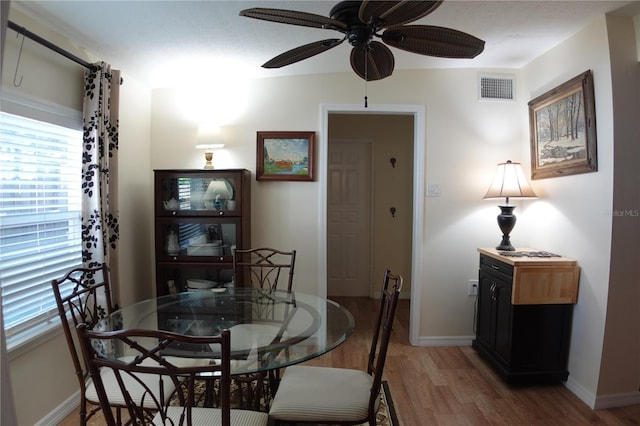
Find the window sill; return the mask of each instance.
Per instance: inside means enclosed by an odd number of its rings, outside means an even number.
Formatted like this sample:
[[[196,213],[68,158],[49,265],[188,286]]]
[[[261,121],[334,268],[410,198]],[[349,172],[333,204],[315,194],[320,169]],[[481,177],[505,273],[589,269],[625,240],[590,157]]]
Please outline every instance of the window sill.
[[[31,351],[62,334],[62,328],[59,319],[57,319],[32,329],[27,332],[22,333],[7,339],[7,351],[9,362]]]

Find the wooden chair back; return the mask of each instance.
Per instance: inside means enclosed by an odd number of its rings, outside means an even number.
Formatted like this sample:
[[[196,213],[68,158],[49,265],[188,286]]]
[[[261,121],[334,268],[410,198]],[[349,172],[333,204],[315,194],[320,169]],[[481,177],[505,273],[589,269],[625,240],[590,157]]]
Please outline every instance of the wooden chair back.
[[[373,376],[373,381],[369,403],[369,419],[375,419],[377,406],[376,406],[382,382],[382,378],[386,357],[399,296],[403,284],[403,280],[402,276],[393,274],[387,269],[384,276],[384,280],[381,292],[379,308],[367,363],[367,372]]]
[[[239,249],[235,249],[233,255],[233,266],[236,286],[241,287],[249,287],[275,290],[286,285],[287,293],[292,291],[296,254],[296,250],[287,251],[283,251],[271,248],[253,248],[244,250]]]
[[[225,329],[217,336],[190,336],[155,330],[132,329],[119,331],[105,332],[91,330],[82,323],[78,328],[79,341],[91,375],[96,387],[107,425],[112,426],[117,424],[109,407],[110,403],[101,378],[101,371],[108,369],[114,374],[126,403],[126,411],[129,416],[128,423],[138,425],[196,425],[204,422],[214,424],[220,419],[223,426],[231,426],[230,391],[230,331]],[[164,356],[165,351],[183,347],[185,345],[192,348],[200,345],[208,347],[221,355],[214,365],[207,362],[185,362],[184,358]],[[204,372],[208,376],[213,375],[219,379],[219,408],[196,408],[204,404],[205,393],[198,390],[196,383]],[[163,395],[164,382],[170,379],[174,385],[178,404],[172,404],[169,395]],[[114,347],[128,354],[124,357],[116,358],[116,354],[108,352]],[[142,392],[136,389],[135,397],[131,397],[129,388],[134,381],[137,388],[142,388]],[[211,411],[220,411],[216,417],[211,417]],[[154,376],[158,380],[149,380],[150,375]],[[149,410],[149,405],[154,405],[153,410]]]
[[[82,359],[81,349],[75,345],[74,335],[69,324],[69,320],[73,321],[74,328],[83,323],[91,328],[100,320],[113,312],[108,266],[104,264],[95,268],[77,268],[70,271],[60,279],[52,280],[51,284],[57,305],[59,315],[76,374],[79,382],[81,398],[80,410],[81,424],[85,424],[87,419],[93,415],[99,408],[87,413],[86,388],[86,382],[88,375],[88,370]]]

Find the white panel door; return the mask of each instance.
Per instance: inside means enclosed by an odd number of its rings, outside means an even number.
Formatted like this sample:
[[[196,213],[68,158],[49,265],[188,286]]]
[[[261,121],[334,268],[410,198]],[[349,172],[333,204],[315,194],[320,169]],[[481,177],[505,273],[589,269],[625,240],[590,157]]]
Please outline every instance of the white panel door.
[[[327,224],[328,236],[327,240],[328,280],[327,295],[332,296],[370,296],[371,246],[371,156],[372,148],[370,142],[362,142],[330,141],[328,149],[328,163]]]

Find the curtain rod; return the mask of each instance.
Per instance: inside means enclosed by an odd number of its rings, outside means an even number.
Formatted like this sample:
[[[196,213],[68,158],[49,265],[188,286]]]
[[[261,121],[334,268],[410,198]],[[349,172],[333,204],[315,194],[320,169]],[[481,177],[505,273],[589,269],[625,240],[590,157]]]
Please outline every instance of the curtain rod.
[[[18,25],[11,21],[8,21],[8,28],[9,28],[26,37],[48,48],[73,61],[95,72],[98,68],[94,65],[76,56],[43,38],[33,33],[25,28]]]

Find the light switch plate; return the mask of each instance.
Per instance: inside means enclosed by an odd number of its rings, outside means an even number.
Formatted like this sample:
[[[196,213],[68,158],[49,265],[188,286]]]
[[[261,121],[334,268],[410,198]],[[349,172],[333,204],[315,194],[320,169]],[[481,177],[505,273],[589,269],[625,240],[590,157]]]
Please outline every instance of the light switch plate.
[[[427,189],[426,193],[427,197],[439,197],[441,192],[440,184],[436,183],[427,183]]]

